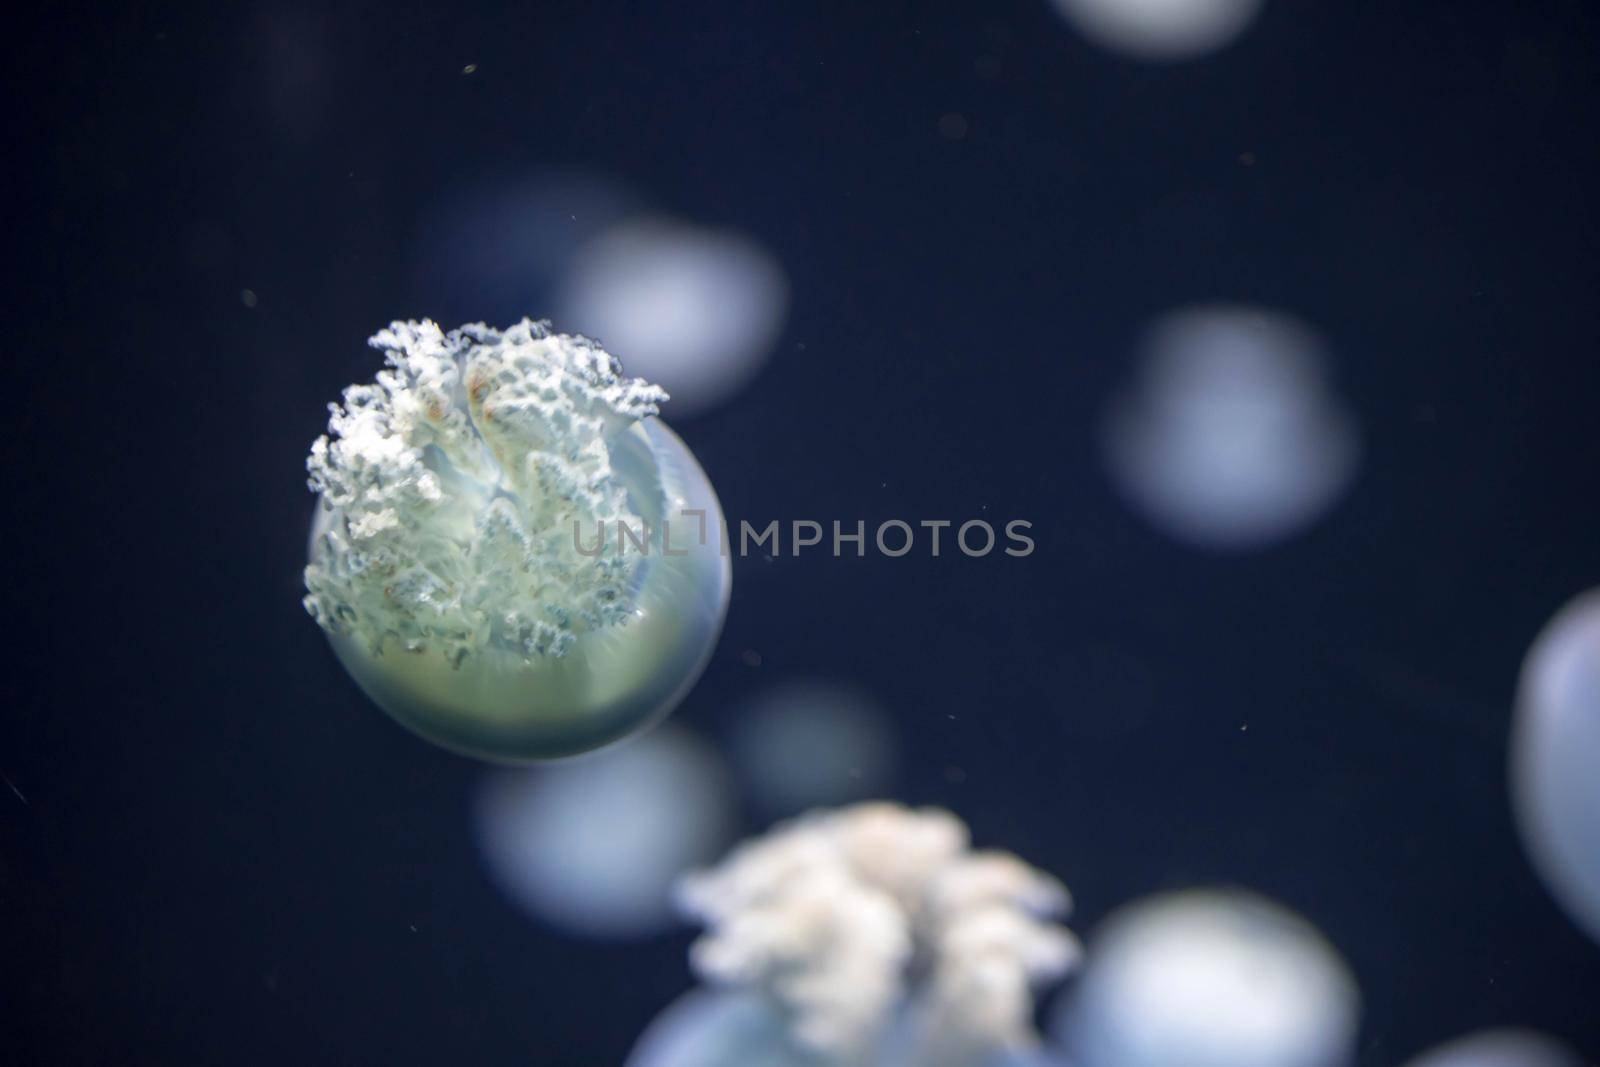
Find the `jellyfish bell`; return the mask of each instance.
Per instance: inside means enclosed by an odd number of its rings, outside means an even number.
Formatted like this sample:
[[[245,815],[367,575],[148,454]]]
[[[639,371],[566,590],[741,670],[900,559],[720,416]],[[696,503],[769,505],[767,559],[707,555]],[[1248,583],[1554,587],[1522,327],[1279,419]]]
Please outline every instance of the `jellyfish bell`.
[[[1112,916],[1090,942],[1084,974],[1056,1024],[1072,1062],[1080,1067],[1338,1067],[1353,1062],[1359,999],[1349,970],[1315,929],[1285,909],[1252,895],[1236,892],[1189,891],[1164,895],[1128,906]]]
[[[1406,1067],[1580,1067],[1581,1062],[1571,1050],[1552,1039],[1532,1032],[1519,1030],[1496,1030],[1475,1034],[1449,1043],[1412,1060]]]
[[[1009,1047],[982,1040],[974,1041],[962,1040],[959,1034],[940,1034],[944,1040],[929,1041],[930,1024],[926,1013],[913,1009],[899,1011],[897,1020],[868,1060],[870,1067],[1076,1067],[1057,1050],[1037,1040]]]
[[[1308,527],[1328,511],[1353,479],[1361,447],[1357,422],[1327,383],[1322,345],[1312,332],[1287,315],[1256,307],[1219,305],[1187,308],[1162,316],[1148,331],[1140,380],[1113,403],[1102,432],[1103,451],[1113,482],[1130,504],[1161,531],[1193,546],[1215,550],[1250,550],[1279,542]]]
[[[486,871],[508,900],[537,919],[573,934],[607,940],[649,936],[674,926],[673,888],[679,877],[716,857],[730,833],[733,807],[725,772],[716,752],[669,722],[641,737],[631,738],[600,753],[551,765],[492,768],[483,778],[474,811],[476,835]]]
[[[1595,939],[1600,942],[1600,774],[1595,773],[1600,764],[1600,588],[1584,594],[1562,609],[1535,640],[1522,669],[1511,748],[1511,780],[1514,805],[1522,839],[1540,875],[1565,910]]]
[[[645,1030],[625,1062],[625,1067],[1070,1067],[1067,1061],[1045,1048],[982,1050],[968,1055],[925,1049],[912,1040],[898,1046],[891,1040],[863,1051],[823,1051],[807,1046],[794,1038],[793,1019],[773,998],[748,990],[700,990],[690,992],[668,1006]]]
[[[696,990],[675,1001],[649,1025],[626,1059],[624,1067],[872,1067],[856,1058],[845,1059],[810,1050],[793,1040],[788,1018],[775,1002],[757,992]]]
[[[1055,7],[1081,34],[1102,47],[1148,61],[1175,61],[1198,57],[1226,46],[1246,30],[1257,15],[1265,0],[1053,0]]]
[[[368,696],[398,721],[424,738],[463,754],[510,763],[551,759],[589,751],[641,730],[668,715],[703,671],[725,615],[731,580],[717,495],[686,445],[654,416],[664,391],[622,376],[615,359],[594,344],[525,320],[503,332],[476,325],[445,333],[431,322],[397,322],[371,339],[391,363],[374,385],[350,387],[308,460],[311,488],[321,496],[312,525],[305,606],[325,630],[337,658]]]

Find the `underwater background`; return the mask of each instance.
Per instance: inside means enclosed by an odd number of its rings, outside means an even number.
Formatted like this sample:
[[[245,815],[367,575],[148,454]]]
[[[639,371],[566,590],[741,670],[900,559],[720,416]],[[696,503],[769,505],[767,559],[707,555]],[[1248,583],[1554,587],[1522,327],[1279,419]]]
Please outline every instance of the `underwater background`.
[[[300,603],[311,507],[303,461],[340,389],[379,368],[365,338],[393,319],[583,318],[572,262],[614,221],[707,227],[745,255],[691,294],[690,353],[715,345],[693,331],[754,283],[751,361],[662,409],[706,471],[731,522],[1029,521],[1031,555],[759,553],[733,559],[732,602],[710,665],[670,720],[730,763],[726,846],[786,813],[740,745],[751,706],[787,686],[832,686],[869,705],[882,750],[869,795],[954,810],[981,844],[1009,849],[1070,886],[1080,933],[1125,902],[1163,889],[1240,884],[1293,907],[1340,949],[1362,989],[1361,1067],[1395,1064],[1470,1029],[1527,1025],[1600,1057],[1600,947],[1560,910],[1525,857],[1509,797],[1507,746],[1523,657],[1552,614],[1600,579],[1598,14],[1579,0],[1494,3],[1270,0],[1237,39],[1181,62],[1115,53],[1040,0],[845,5],[404,4],[34,5],[8,40],[12,249],[3,427],[10,618],[0,743],[0,999],[6,1063],[622,1063],[647,1024],[691,985],[687,924],[598,938],[521,911],[488,872],[476,824],[486,771],[399,730],[352,685]],[[1306,327],[1349,427],[1350,465],[1302,520],[1235,535],[1150,506],[1119,477],[1112,425],[1150,327],[1177,309],[1266,308]],[[596,334],[650,337],[679,304]],[[814,760],[860,775],[859,755],[822,748]],[[1318,449],[1293,486],[1337,464]]]

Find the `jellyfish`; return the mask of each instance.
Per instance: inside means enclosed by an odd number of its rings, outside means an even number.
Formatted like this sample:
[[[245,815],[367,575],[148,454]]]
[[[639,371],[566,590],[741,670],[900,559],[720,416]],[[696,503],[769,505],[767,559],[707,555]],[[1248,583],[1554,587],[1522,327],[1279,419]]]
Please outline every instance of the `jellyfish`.
[[[576,935],[611,940],[646,936],[670,928],[674,924],[673,887],[681,876],[715,858],[730,837],[733,803],[727,776],[716,752],[670,722],[644,736],[632,738],[591,756],[550,765],[492,768],[479,789],[475,817],[478,843],[489,875],[511,901],[540,920]]]
[[[477,323],[445,333],[433,322],[396,322],[370,339],[389,364],[372,385],[352,385],[330,409],[329,433],[311,446],[309,486],[320,498],[312,523],[304,605],[323,630],[343,667],[372,700],[406,727],[445,748],[491,761],[537,761],[583,753],[642,730],[668,715],[703,671],[725,615],[731,580],[721,509],[709,481],[686,446],[655,415],[666,393],[640,380],[623,378],[618,361],[594,343],[526,319],[502,332]]]
[[[1542,878],[1568,914],[1594,938],[1600,941],[1600,776],[1595,769],[1600,766],[1600,588],[1581,595],[1557,614],[1535,641],[1522,669],[1511,748],[1511,780],[1514,804],[1522,839]]]
[[[791,1039],[784,1011],[771,1000],[755,992],[735,990],[695,990],[676,1001],[651,1023],[629,1054],[626,1067],[831,1067],[824,1053],[807,1048]]]
[[[1055,1023],[1070,1058],[1079,1067],[1341,1067],[1354,1062],[1359,997],[1348,968],[1314,928],[1282,907],[1244,892],[1188,891],[1163,895],[1120,909],[1091,940],[1083,976]]]
[[[716,990],[698,989],[677,1000],[653,1022],[635,1045],[626,1067],[864,1067],[936,1067],[958,1061],[945,1057],[927,1061],[910,1060],[891,1052],[845,1056],[810,1047],[793,1039],[790,1020],[779,1005],[758,993],[736,989]],[[1071,1067],[1065,1060],[1047,1048],[990,1050],[966,1061],[973,1067]]]
[[[1106,48],[1148,61],[1175,61],[1198,57],[1226,46],[1247,29],[1263,5],[1264,0],[1052,0],[1061,14],[1089,39]]]
[[[710,988],[692,993],[668,1009],[635,1045],[626,1067],[1040,1067],[1048,1061],[1032,1022],[1035,988],[1070,971],[1079,955],[1077,940],[1051,919],[1069,911],[1070,899],[1061,883],[1007,853],[970,851],[966,827],[949,812],[869,803],[810,813],[736,849],[720,866],[685,878],[680,895],[684,909],[709,927],[691,951],[691,964]]]
[[[1253,307],[1211,306],[1185,309],[1160,318],[1149,333],[1141,381],[1114,404],[1104,427],[1103,444],[1109,471],[1118,489],[1151,523],[1181,541],[1207,549],[1243,550],[1263,547],[1302,531],[1331,508],[1355,474],[1360,444],[1356,422],[1326,383],[1321,345],[1312,333],[1289,316]]]
[[[1433,1050],[1410,1062],[1407,1067],[1581,1067],[1581,1062],[1572,1051],[1553,1039],[1530,1031],[1508,1029],[1482,1032],[1457,1040]]]

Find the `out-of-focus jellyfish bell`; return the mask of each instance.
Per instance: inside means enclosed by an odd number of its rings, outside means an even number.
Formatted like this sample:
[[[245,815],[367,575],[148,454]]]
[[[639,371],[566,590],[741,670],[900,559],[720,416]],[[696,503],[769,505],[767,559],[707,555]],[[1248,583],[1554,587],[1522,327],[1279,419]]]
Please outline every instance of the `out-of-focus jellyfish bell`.
[[[1360,448],[1356,424],[1325,386],[1319,343],[1304,327],[1286,316],[1250,307],[1201,307],[1164,316],[1150,331],[1141,381],[1114,404],[1104,429],[1104,446],[1112,478],[1127,499],[1154,524],[1180,540],[1208,548],[1247,549],[1278,541],[1306,527],[1325,512],[1351,480]]]
[[[1406,1067],[1582,1067],[1575,1054],[1554,1040],[1535,1033],[1515,1030],[1500,1030],[1477,1034],[1449,1043],[1412,1060]]]
[[[607,751],[550,767],[495,769],[482,782],[475,813],[477,837],[489,873],[510,899],[544,922],[577,934],[610,939],[643,936],[668,928],[674,922],[673,888],[680,877],[717,856],[731,830],[731,799],[723,768],[715,755],[687,734],[669,725]]]
[[[834,1057],[803,1047],[792,1039],[784,1013],[772,1000],[750,992],[696,990],[679,999],[651,1023],[625,1061],[625,1067],[845,1067],[857,1067],[840,1063]]]
[[[1218,50],[1238,37],[1257,16],[1264,0],[1052,0],[1059,11],[1085,37],[1107,49],[1146,60],[1167,61],[1188,59]]]
[[[1511,749],[1511,777],[1514,804],[1523,841],[1544,881],[1567,912],[1594,938],[1600,941],[1600,591],[1588,591],[1564,608],[1536,639],[1522,669]]]
[[[1057,1023],[1069,1057],[1080,1067],[1340,1067],[1353,1061],[1358,1017],[1358,992],[1345,965],[1317,931],[1295,915],[1258,897],[1236,892],[1191,891],[1160,896],[1131,905],[1114,914],[1090,942],[1084,974]]]
[[[615,359],[592,343],[526,320],[502,332],[476,324],[445,334],[433,322],[397,322],[371,339],[391,364],[372,386],[350,386],[308,459],[311,489],[321,495],[312,526],[305,601],[345,668],[372,699],[408,728],[446,748],[484,758],[520,762],[586,752],[645,728],[669,713],[702,671],[722,624],[731,582],[718,498],[689,450],[654,414],[665,392],[622,375]]]
[[[820,681],[791,681],[758,694],[741,713],[733,742],[734,759],[756,802],[771,815],[790,816],[813,807],[833,806],[881,794],[895,768],[894,741],[882,711],[868,695],[850,686]]]
[[[674,412],[694,414],[716,405],[752,379],[776,343],[786,312],[789,288],[782,268],[764,248],[739,233],[703,228],[659,217],[642,217],[618,224],[580,248],[556,301],[561,321],[627,355],[629,368],[664,386],[674,398]]]
[[[842,1054],[808,1047],[796,1041],[791,1029],[792,1021],[770,998],[744,991],[718,991],[696,990],[680,998],[652,1022],[626,1060],[625,1067],[940,1067],[875,1050],[862,1054]],[[967,1067],[1068,1067],[1067,1063],[1041,1048],[983,1053],[969,1063]]]

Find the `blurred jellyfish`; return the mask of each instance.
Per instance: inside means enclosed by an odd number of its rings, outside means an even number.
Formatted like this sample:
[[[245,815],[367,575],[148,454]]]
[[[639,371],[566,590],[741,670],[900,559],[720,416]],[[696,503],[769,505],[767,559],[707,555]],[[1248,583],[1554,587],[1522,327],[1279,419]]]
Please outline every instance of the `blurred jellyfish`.
[[[1407,1067],[1581,1067],[1581,1063],[1575,1054],[1552,1039],[1526,1031],[1502,1030],[1476,1034],[1445,1045],[1411,1061]]]
[[[1079,1067],[1336,1067],[1353,1062],[1359,997],[1347,967],[1316,930],[1295,915],[1258,897],[1236,892],[1190,891],[1155,897],[1117,911],[1090,942],[1085,971],[1057,1023],[1068,1054]]]
[[[894,742],[882,710],[864,693],[851,687],[820,681],[797,681],[782,684],[758,695],[740,714],[733,743],[734,760],[757,803],[771,815],[788,816],[813,807],[838,805],[881,793],[894,772]]]
[[[1600,592],[1599,588],[1582,595],[1564,608],[1537,638],[1522,667],[1511,749],[1511,777],[1514,804],[1523,841],[1544,881],[1567,912],[1596,939],[1600,941]]]
[[[435,206],[423,219],[412,256],[412,287],[417,306],[448,322],[484,318],[490,321],[514,321],[530,309],[552,309],[563,279],[572,269],[580,248],[636,210],[637,197],[617,181],[578,169],[534,171],[512,183],[465,185]],[[629,357],[628,365],[634,373],[643,373]],[[628,357],[626,350],[613,348],[620,356]]]
[[[696,990],[676,1001],[652,1023],[634,1047],[625,1067],[718,1067],[731,1064],[740,1067],[932,1067],[942,1060],[923,1064],[881,1049],[853,1056],[821,1051],[798,1043],[790,1031],[790,1021],[778,1004],[758,993],[736,990]],[[995,1051],[967,1061],[974,1067],[1070,1067],[1065,1061],[1040,1048]]]
[[[631,369],[664,386],[673,396],[673,415],[692,414],[715,406],[751,380],[771,351],[781,331],[787,307],[788,281],[775,259],[753,240],[734,232],[702,228],[662,218],[638,218],[613,227],[580,250],[556,302],[560,319],[625,356]]]
[[[789,1036],[786,1015],[774,1001],[754,992],[697,990],[676,1001],[651,1024],[631,1051],[625,1067],[828,1067],[835,1067],[825,1055],[798,1045]]]
[[[525,320],[502,333],[478,324],[445,334],[433,322],[397,322],[371,339],[391,364],[372,386],[349,387],[307,460],[312,490],[321,495],[312,526],[305,607],[324,628],[342,665],[377,704],[414,732],[457,752],[501,760],[549,759],[594,749],[651,725],[669,713],[700,675],[721,627],[730,585],[729,561],[720,550],[721,510],[708,480],[684,444],[653,415],[665,393],[641,380],[622,378],[617,361],[595,345]]]
[[[1264,0],[1052,0],[1059,12],[1083,35],[1104,48],[1145,60],[1166,61],[1189,59],[1218,50],[1240,36],[1258,14]]]
[[[1032,1020],[1034,987],[1062,975],[1074,965],[1080,950],[1071,933],[1047,920],[1068,910],[1070,900],[1060,883],[1005,853],[971,853],[965,826],[947,812],[868,804],[805,816],[735,850],[719,867],[687,878],[680,901],[710,929],[695,945],[690,958],[698,975],[722,993],[682,1000],[648,1031],[628,1059],[628,1067],[1020,1067],[1039,1051]]]
[[[1353,477],[1359,450],[1356,424],[1325,386],[1319,343],[1302,325],[1277,313],[1243,307],[1202,307],[1173,313],[1159,320],[1150,333],[1141,382],[1116,402],[1105,425],[1104,445],[1110,472],[1121,491],[1150,521],[1177,538],[1204,547],[1240,550],[1265,545],[1297,533],[1325,513]]]
[[[731,836],[731,798],[723,768],[714,754],[683,731],[665,727],[601,753],[550,767],[497,769],[485,775],[475,809],[477,839],[491,878],[511,900],[537,918],[572,933],[603,938],[624,938],[653,934],[674,924],[673,887],[681,876],[714,858]]]

